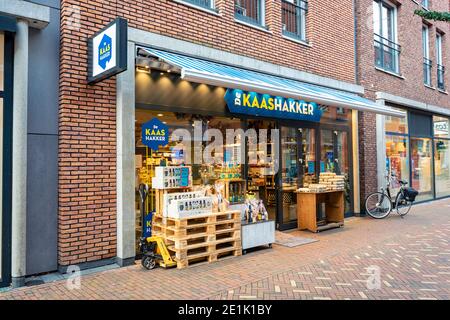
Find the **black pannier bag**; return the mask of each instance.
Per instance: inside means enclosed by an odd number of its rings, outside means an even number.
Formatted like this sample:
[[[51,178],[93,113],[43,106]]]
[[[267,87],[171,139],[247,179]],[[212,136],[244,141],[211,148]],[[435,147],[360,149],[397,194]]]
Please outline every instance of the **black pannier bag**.
[[[404,194],[407,201],[414,202],[419,193],[418,191],[413,188],[405,188],[404,190]]]

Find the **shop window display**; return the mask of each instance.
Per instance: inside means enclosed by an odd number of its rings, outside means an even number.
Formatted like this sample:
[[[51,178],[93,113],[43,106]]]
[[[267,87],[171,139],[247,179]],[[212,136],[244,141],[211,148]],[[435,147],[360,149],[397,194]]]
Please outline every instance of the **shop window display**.
[[[435,168],[436,190],[436,197],[443,197],[450,196],[450,140],[435,140]]]
[[[409,181],[410,177],[409,172],[409,142],[407,137],[399,136],[387,135],[386,140],[386,153],[387,159],[386,163],[387,167],[387,173],[395,174],[398,178],[402,180]],[[392,187],[396,189],[400,188],[400,184],[396,181],[394,181]]]
[[[411,138],[411,149],[412,185],[413,188],[419,191],[419,196],[417,197],[417,201],[429,200],[433,198],[433,176],[432,153],[432,139],[424,138]]]

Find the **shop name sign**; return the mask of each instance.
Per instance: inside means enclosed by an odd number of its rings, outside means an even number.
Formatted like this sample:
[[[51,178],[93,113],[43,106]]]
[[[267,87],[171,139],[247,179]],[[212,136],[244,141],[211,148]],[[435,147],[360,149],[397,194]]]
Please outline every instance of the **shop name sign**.
[[[159,148],[159,146],[164,146],[168,145],[169,141],[169,130],[168,126],[163,123],[158,119],[154,117],[154,119],[142,125],[142,143],[146,146],[153,150],[157,151]]]
[[[117,18],[96,34],[91,38],[89,39],[88,46],[89,53],[88,54],[89,61],[88,68],[88,80],[89,84],[94,84],[127,70],[127,20],[121,18]]]
[[[273,118],[307,121],[316,122],[320,122],[322,115],[322,111],[316,103],[270,95],[253,92],[248,92],[236,89],[228,89],[225,96],[226,101],[229,109],[232,113]]]

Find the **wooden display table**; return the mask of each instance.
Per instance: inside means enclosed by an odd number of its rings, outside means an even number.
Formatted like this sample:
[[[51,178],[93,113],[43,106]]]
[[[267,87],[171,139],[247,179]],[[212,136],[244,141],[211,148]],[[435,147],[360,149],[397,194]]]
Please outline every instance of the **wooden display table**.
[[[344,195],[344,191],[328,191],[323,193],[303,192],[297,192],[297,206],[298,228],[301,230],[308,230],[315,233],[334,228],[338,228],[344,226],[345,202]],[[321,226],[318,225],[317,214],[319,207],[323,203],[325,203],[326,224]]]

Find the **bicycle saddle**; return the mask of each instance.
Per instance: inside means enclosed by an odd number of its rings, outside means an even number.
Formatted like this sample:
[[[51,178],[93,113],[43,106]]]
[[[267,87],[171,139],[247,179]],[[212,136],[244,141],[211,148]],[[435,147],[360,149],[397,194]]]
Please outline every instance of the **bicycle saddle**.
[[[408,185],[408,182],[404,180],[399,180],[399,183],[404,186]]]

